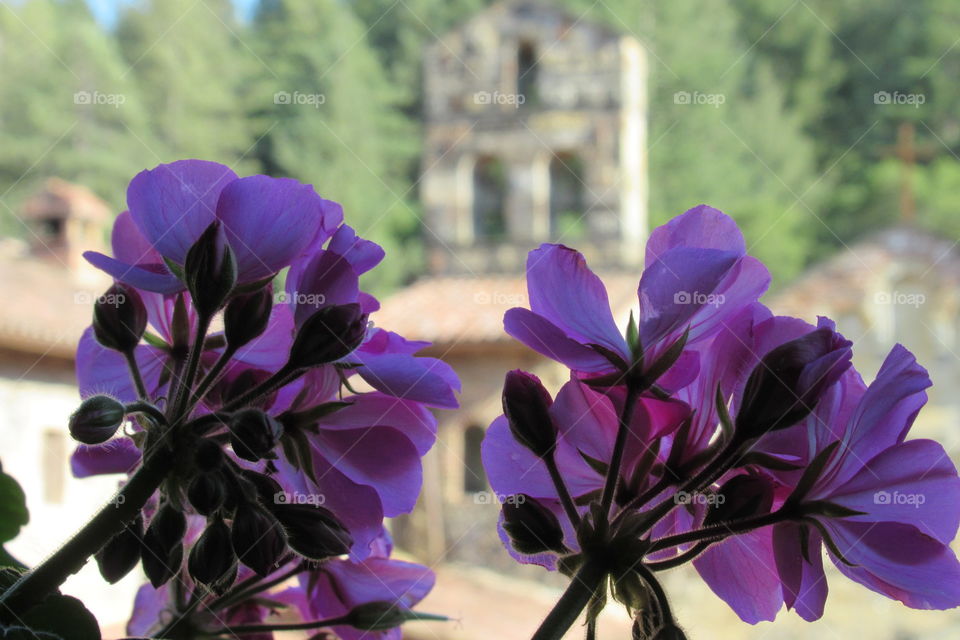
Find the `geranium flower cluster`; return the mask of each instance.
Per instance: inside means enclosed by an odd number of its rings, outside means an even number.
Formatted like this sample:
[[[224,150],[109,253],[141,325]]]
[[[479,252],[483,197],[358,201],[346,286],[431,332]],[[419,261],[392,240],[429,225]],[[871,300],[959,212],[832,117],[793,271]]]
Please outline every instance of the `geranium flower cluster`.
[[[547,243],[529,254],[527,269],[530,309],[510,309],[504,319],[506,332],[571,371],[569,380],[552,396],[534,375],[517,370],[507,374],[503,392],[504,415],[492,422],[483,445],[483,459],[493,490],[504,496],[500,534],[514,558],[575,577],[534,638],[560,638],[586,607],[590,638],[608,591],[635,616],[635,638],[664,640],[684,637],[656,573],[691,561],[705,583],[747,623],[774,619],[784,605],[811,622],[822,616],[827,595],[823,548],[842,574],[874,591],[918,609],[946,609],[960,605],[960,565],[949,546],[960,524],[960,478],[940,443],[906,437],[932,383],[908,349],[895,345],[869,387],[851,364],[851,345],[825,317],[814,326],[795,318],[775,316],[758,301],[770,282],[766,267],[747,254],[743,238],[732,219],[712,208],[700,205],[652,232],[638,289],[638,314],[621,333],[614,320],[603,284],[576,250]]]
[[[270,638],[273,629],[330,629],[340,637],[399,637],[399,623],[426,616],[410,611],[433,587],[433,573],[425,567],[393,559],[383,519],[412,511],[421,486],[421,458],[434,443],[437,424],[429,408],[456,408],[457,377],[443,361],[416,355],[427,343],[409,341],[369,321],[379,302],[359,288],[359,278],[382,260],[384,251],[343,223],[343,209],[298,181],[261,176],[237,177],[228,167],[187,159],[137,174],[128,188],[128,211],[118,216],[112,232],[112,257],[89,252],[86,259],[116,279],[113,287],[97,301],[93,324],[84,335],[77,350],[77,376],[84,401],[70,421],[71,434],[82,443],[71,459],[75,475],[130,473],[115,511],[127,515],[125,524],[95,556],[104,578],[114,583],[140,564],[150,581],[140,589],[128,630],[131,635],[182,638],[208,636]],[[280,624],[274,616],[292,607],[303,622]]]

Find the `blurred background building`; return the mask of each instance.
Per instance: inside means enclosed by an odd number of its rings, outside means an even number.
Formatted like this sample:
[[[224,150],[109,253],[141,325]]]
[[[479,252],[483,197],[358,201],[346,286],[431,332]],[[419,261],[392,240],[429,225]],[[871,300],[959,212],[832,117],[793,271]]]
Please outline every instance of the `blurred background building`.
[[[564,372],[502,333],[503,311],[528,304],[522,270],[526,252],[546,240],[580,248],[607,284],[612,308],[622,324],[634,304],[645,235],[651,227],[703,201],[725,210],[742,225],[750,248],[774,272],[775,288],[764,300],[777,311],[806,318],[828,314],[856,344],[856,364],[870,380],[892,343],[903,342],[931,372],[935,385],[914,433],[940,439],[956,461],[960,455],[960,322],[960,119],[956,76],[960,68],[960,7],[948,0],[830,2],[826,0],[671,0],[351,0],[23,0],[0,4],[0,289],[0,461],[27,491],[32,521],[9,549],[24,561],[35,562],[72,532],[115,489],[117,479],[72,479],[65,419],[77,404],[72,351],[104,282],[80,258],[80,251],[103,245],[110,220],[124,205],[125,184],[139,169],[188,156],[219,160],[242,172],[298,177],[344,205],[351,225],[388,248],[387,266],[365,283],[385,301],[377,322],[413,339],[433,341],[429,353],[449,361],[465,382],[461,410],[441,413],[439,443],[425,460],[424,492],[417,512],[392,524],[406,552],[436,567],[440,584],[423,607],[459,619],[451,625],[411,625],[408,636],[428,639],[526,638],[554,600],[563,581],[509,559],[494,531],[499,507],[485,480],[478,450],[486,427],[500,411],[499,389],[507,369],[532,369],[556,390]],[[692,639],[796,639],[866,635],[883,640],[958,638],[960,614],[910,611],[832,573],[826,617],[812,625],[785,611],[775,624],[744,625],[687,569],[669,574],[667,588]],[[90,565],[68,583],[66,591],[83,594],[107,628],[120,628],[138,577],[107,588]],[[603,637],[626,637],[626,617],[611,611]]]

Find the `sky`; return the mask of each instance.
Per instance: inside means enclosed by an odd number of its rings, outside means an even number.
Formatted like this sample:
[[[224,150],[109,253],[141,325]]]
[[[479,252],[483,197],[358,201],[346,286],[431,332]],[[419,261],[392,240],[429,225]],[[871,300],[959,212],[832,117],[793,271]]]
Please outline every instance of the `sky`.
[[[125,5],[131,4],[137,0],[86,0],[97,20],[102,24],[111,28],[115,25],[119,10]],[[257,0],[231,0],[237,9],[237,15],[242,20],[248,19],[254,10]]]

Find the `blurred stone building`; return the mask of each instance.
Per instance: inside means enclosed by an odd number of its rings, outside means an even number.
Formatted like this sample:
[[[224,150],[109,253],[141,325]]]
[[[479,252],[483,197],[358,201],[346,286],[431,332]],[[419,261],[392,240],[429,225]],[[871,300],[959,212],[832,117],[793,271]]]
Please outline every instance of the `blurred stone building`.
[[[433,341],[432,353],[450,362],[464,380],[461,410],[441,413],[440,444],[427,460],[427,478],[420,512],[397,525],[397,536],[429,557],[518,570],[491,534],[498,514],[497,497],[490,495],[480,460],[480,443],[491,418],[498,414],[503,373],[515,367],[538,371],[554,385],[562,371],[503,334],[502,317],[507,308],[527,305],[523,272],[527,251],[548,240],[582,247],[593,266],[609,275],[612,303],[625,314],[635,299],[636,275],[646,230],[646,62],[643,48],[637,40],[567,13],[550,3],[527,0],[508,0],[484,10],[432,43],[424,53],[424,150],[421,185],[428,260],[428,275],[385,302],[380,321],[404,335]],[[621,275],[632,266],[635,275]]]
[[[108,280],[82,260],[81,251],[104,247],[104,234],[113,216],[107,205],[86,188],[50,178],[40,191],[26,201],[18,217],[26,228],[26,242],[11,238],[0,238],[0,380],[0,461],[5,472],[15,477],[25,491],[31,521],[7,547],[13,555],[30,566],[42,560],[76,530],[116,491],[118,478],[75,479],[70,472],[69,457],[75,445],[67,430],[67,421],[79,401],[74,375],[74,354],[78,340],[91,319],[94,300],[110,285]],[[136,572],[114,587],[101,580],[95,564],[91,563],[65,583],[64,592],[82,597],[112,637],[121,633],[139,580]]]

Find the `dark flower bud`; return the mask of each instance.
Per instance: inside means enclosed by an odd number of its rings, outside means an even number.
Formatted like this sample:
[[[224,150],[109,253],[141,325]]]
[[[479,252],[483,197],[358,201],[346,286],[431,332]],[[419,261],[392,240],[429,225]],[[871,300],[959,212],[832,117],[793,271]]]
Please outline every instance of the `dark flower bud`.
[[[273,301],[273,286],[267,285],[251,293],[237,295],[230,300],[225,309],[223,318],[224,326],[224,334],[229,345],[233,348],[238,348],[248,343],[262,334],[266,329],[271,313]]]
[[[397,627],[408,621],[421,620],[436,620],[440,621],[449,620],[445,616],[417,613],[401,605],[387,601],[374,601],[359,605],[350,610],[347,616],[346,624],[356,629],[366,631],[386,631]]]
[[[141,557],[144,571],[154,587],[159,587],[172,577],[179,569],[183,555],[182,541],[186,531],[186,519],[183,513],[166,502],[157,512],[152,519],[142,539]]]
[[[213,514],[224,503],[227,490],[223,479],[218,472],[200,472],[191,480],[187,490],[187,497],[190,503],[199,514],[206,516]]]
[[[227,404],[230,400],[242,396],[252,389],[258,386],[271,377],[269,372],[259,369],[246,369],[233,379],[225,381],[215,386],[210,398],[220,404]],[[276,397],[275,391],[253,402],[250,405],[266,409],[271,406]]]
[[[353,543],[350,533],[328,509],[316,506],[293,504],[273,505],[272,511],[285,530],[290,548],[301,555],[312,560],[321,560],[348,553]]]
[[[196,466],[202,471],[214,471],[219,469],[224,461],[224,454],[221,446],[217,443],[209,439],[205,439],[200,441],[197,445],[194,456]]]
[[[101,575],[108,583],[113,584],[117,582],[129,573],[139,563],[141,550],[141,540],[143,533],[143,522],[140,515],[127,525],[124,529],[109,540],[106,545],[94,555]]]
[[[283,489],[279,483],[269,476],[250,470],[242,470],[240,474],[242,481],[248,488],[252,495],[248,496],[252,500],[257,500],[263,505],[268,506],[277,504],[277,496],[283,493]]]
[[[96,395],[88,398],[82,402],[80,406],[71,416],[69,420],[69,430],[72,437],[78,441],[90,445],[99,444],[107,441],[113,436],[122,424],[126,414],[124,405],[115,399],[105,395]]]
[[[852,343],[833,331],[832,327],[824,326],[771,350],[754,369],[748,378],[735,422],[735,437],[744,442],[774,430],[790,427],[809,415],[825,391],[838,380],[850,365]]]
[[[98,298],[94,306],[93,328],[96,339],[102,345],[110,349],[126,353],[132,351],[140,341],[145,331],[147,323],[147,313],[140,296],[135,289],[117,282]]]
[[[711,504],[704,518],[704,527],[725,522],[731,522],[769,513],[772,507],[774,488],[770,480],[763,476],[752,474],[742,474],[733,477],[722,485]]]
[[[245,504],[238,507],[232,524],[231,537],[233,547],[241,562],[259,575],[265,576],[273,570],[286,548],[286,543],[277,519],[273,515],[254,505]]]
[[[207,585],[214,585],[224,577],[234,566],[236,562],[236,556],[232,547],[230,530],[222,519],[217,518],[210,523],[194,544],[190,552],[187,565],[191,577],[199,583]]]
[[[547,552],[565,553],[567,550],[563,541],[563,531],[557,518],[551,511],[534,499],[524,494],[517,494],[507,499],[502,506],[503,528],[509,537],[512,545],[518,552],[529,555]]]
[[[320,309],[307,318],[298,331],[291,349],[288,367],[295,369],[316,366],[336,361],[354,351],[362,342],[366,334],[368,315],[363,313],[359,304],[353,303],[342,305],[330,305]]]
[[[504,384],[502,400],[504,414],[509,423],[510,429],[516,441],[529,449],[539,457],[543,458],[551,453],[556,441],[557,431],[548,412],[553,400],[538,378],[532,374],[517,369],[507,373]]]
[[[238,276],[235,256],[227,241],[219,221],[214,221],[206,229],[188,251],[184,263],[184,278],[195,308],[202,317],[212,317],[224,304],[235,286]]]
[[[243,459],[255,462],[269,455],[272,450],[277,444],[282,434],[283,429],[280,423],[268,414],[258,409],[244,409],[233,414],[228,425],[231,445],[236,455]]]

